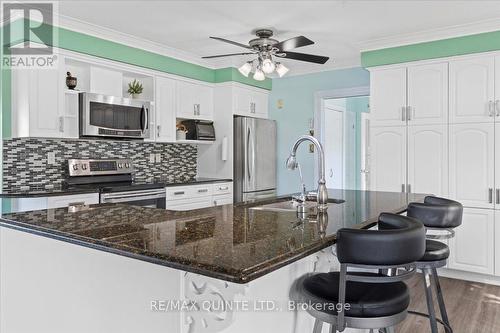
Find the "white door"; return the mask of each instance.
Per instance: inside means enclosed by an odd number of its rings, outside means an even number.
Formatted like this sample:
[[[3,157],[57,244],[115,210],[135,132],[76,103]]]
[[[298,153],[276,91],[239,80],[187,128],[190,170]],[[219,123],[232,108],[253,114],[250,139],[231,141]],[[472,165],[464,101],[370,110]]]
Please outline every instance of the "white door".
[[[254,91],[252,94],[252,99],[254,104],[253,111],[254,115],[260,118],[267,118],[268,116],[268,94],[263,92],[258,92]]]
[[[482,124],[465,124],[451,125],[449,143],[450,150],[449,175],[450,196],[454,199],[460,202],[465,206],[483,208],[494,208],[493,200],[494,174],[494,123],[484,123]]]
[[[420,126],[408,126],[408,185],[413,193],[420,193],[433,194],[438,196],[447,197],[448,193],[448,129],[447,125],[424,125]]]
[[[492,121],[492,104],[494,101],[494,57],[490,56],[483,56],[481,57],[472,57],[467,59],[450,61],[449,66],[450,74],[449,78],[450,86],[450,122],[455,123],[478,122],[487,122]]]
[[[400,126],[406,123],[405,109],[407,104],[406,97],[406,67],[393,69],[375,70],[370,73],[370,94],[371,126]]]
[[[463,218],[462,225],[455,229],[456,233],[455,237],[449,240],[450,248],[450,255],[448,267],[452,269],[462,270],[476,273],[489,274],[494,274],[494,227],[495,219],[494,215],[495,211],[488,209],[481,209],[465,208]]]
[[[435,63],[437,64],[417,65],[408,67],[408,124],[415,125],[446,124],[448,121],[448,63]]]
[[[156,77],[155,87],[156,85],[155,100],[155,109],[156,131],[156,141],[163,142],[173,142],[176,138],[175,100],[175,81],[171,79],[162,77]]]
[[[370,186],[370,147],[370,141],[369,143],[370,135],[370,113],[361,113],[361,171],[361,179],[360,190],[369,190]]]
[[[371,168],[370,173],[371,190],[398,192],[405,190],[406,178],[406,162],[407,158],[406,153],[406,143],[407,129],[405,125],[404,127],[374,127],[370,128],[370,155],[371,159],[370,164]]]
[[[62,101],[62,96],[60,93],[60,71],[56,70],[34,69],[30,70],[29,107],[29,113],[30,117],[29,124],[29,136],[36,137],[61,137],[64,130],[64,119],[61,115]]]
[[[325,159],[326,183],[328,188],[344,189],[344,112],[340,110],[325,108],[324,113],[323,131]]]

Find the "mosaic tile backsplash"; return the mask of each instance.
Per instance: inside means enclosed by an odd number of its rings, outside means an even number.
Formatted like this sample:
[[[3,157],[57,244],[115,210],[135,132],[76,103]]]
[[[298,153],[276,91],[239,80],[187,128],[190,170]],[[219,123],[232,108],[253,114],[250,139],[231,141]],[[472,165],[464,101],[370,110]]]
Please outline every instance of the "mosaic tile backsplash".
[[[197,169],[197,147],[184,144],[153,143],[137,141],[74,140],[64,139],[24,138],[14,138],[3,142],[3,189],[11,191],[29,186],[31,190],[44,189],[47,185],[59,188],[67,175],[67,160],[73,158],[89,158],[94,159],[117,158],[132,158],[135,170],[135,179],[139,181],[150,181],[154,179],[160,179],[169,181],[186,180],[196,177]],[[47,159],[47,152],[55,152],[55,163],[49,165]],[[152,153],[161,155],[161,162],[150,163],[150,157]]]

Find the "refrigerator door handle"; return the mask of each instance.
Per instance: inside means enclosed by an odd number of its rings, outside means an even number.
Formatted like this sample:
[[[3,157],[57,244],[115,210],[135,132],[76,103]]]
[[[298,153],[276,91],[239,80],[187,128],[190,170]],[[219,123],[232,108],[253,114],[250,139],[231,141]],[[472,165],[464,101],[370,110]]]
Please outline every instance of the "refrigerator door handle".
[[[250,184],[251,177],[250,156],[250,144],[251,132],[250,127],[248,127],[247,132],[247,140],[246,145],[247,143],[246,152],[246,156],[245,156],[247,164],[247,179]]]

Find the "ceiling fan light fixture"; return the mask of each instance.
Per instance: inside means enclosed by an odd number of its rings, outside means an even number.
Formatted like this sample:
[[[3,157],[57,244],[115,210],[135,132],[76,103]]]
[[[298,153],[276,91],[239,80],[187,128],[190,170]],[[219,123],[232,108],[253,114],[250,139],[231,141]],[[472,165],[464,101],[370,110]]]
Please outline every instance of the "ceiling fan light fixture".
[[[275,65],[273,61],[269,58],[267,58],[263,60],[262,65],[262,71],[266,74],[271,74],[275,69]]]
[[[281,63],[276,63],[276,71],[279,76],[279,77],[283,77],[289,70],[288,68]]]
[[[265,80],[265,75],[263,71],[259,68],[257,68],[254,73],[253,78],[258,81],[262,81]]]
[[[246,77],[248,77],[252,69],[252,62],[247,62],[238,68],[238,69],[241,74]]]

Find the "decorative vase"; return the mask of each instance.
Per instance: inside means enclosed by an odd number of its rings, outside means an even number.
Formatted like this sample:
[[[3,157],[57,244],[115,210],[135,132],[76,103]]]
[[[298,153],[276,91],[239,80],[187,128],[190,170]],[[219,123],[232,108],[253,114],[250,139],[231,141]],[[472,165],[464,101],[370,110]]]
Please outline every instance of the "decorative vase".
[[[176,131],[176,139],[179,140],[186,140],[186,132],[182,131]]]
[[[77,78],[72,76],[70,72],[67,72],[66,83],[68,89],[73,90],[77,85]]]

